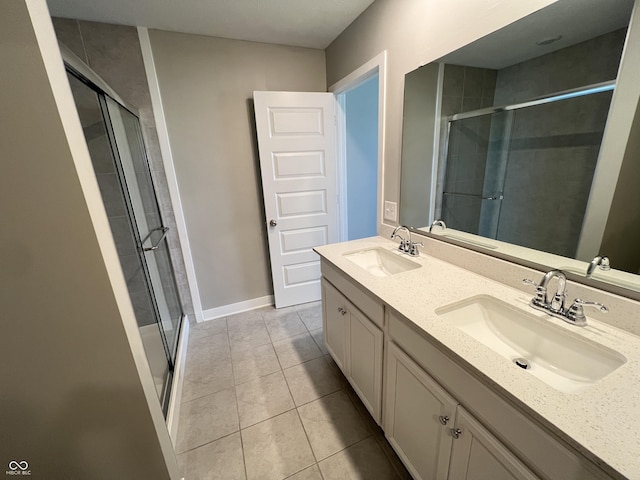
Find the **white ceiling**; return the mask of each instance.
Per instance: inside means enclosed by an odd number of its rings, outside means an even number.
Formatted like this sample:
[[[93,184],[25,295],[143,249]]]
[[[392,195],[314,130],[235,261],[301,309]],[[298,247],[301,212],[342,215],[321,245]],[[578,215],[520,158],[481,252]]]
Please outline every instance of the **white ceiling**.
[[[180,32],[287,45],[324,49],[375,0],[47,0],[52,16],[71,18],[101,22],[153,28]]]
[[[438,62],[494,69],[498,70],[584,41],[627,26],[635,0],[559,0],[554,3],[495,32],[441,58]],[[561,35],[561,39],[549,45],[540,46],[535,43]]]

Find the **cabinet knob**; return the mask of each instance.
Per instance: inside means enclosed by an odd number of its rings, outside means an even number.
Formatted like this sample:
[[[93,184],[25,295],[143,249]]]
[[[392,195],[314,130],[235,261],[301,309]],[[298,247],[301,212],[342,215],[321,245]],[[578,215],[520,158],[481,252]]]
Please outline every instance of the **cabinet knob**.
[[[454,428],[450,429],[451,434],[454,439],[459,439],[462,434],[462,430],[458,428]]]
[[[338,312],[342,315],[344,316],[347,312],[347,310],[346,309],[342,307],[338,307]]]
[[[447,425],[447,424],[450,419],[450,417],[445,415],[446,416],[439,416],[439,422],[443,425]]]

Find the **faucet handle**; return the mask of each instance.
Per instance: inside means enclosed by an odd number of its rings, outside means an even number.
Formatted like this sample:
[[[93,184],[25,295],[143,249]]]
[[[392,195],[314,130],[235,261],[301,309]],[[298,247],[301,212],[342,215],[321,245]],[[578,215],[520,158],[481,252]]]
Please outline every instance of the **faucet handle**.
[[[607,307],[599,302],[595,302],[585,301],[579,298],[576,298],[573,303],[567,311],[566,316],[571,322],[577,325],[582,326],[586,325],[586,317],[583,308],[586,307],[590,307],[599,308],[601,312],[606,313],[609,311]]]
[[[521,282],[524,284],[533,285],[536,289],[536,293],[535,297],[531,301],[532,304],[541,307],[546,307],[547,300],[546,297],[547,289],[534,281],[530,279],[525,279]]]
[[[419,256],[419,253],[418,246],[424,246],[424,242],[410,242],[409,255],[412,256]]]

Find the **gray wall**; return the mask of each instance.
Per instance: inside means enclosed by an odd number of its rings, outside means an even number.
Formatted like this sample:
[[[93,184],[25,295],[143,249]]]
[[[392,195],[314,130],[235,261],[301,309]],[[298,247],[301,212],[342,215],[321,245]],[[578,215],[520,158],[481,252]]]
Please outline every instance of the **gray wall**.
[[[149,369],[141,370],[148,382],[144,388],[127,335],[136,327],[95,180],[88,175],[92,167],[60,60],[45,2],[13,1],[2,3],[0,18],[0,60],[5,67],[0,75],[0,95],[0,153],[3,171],[0,180],[0,287],[1,323],[0,348],[5,365],[0,370],[0,463],[6,467],[11,460],[27,460],[34,479],[79,478],[170,479],[169,469],[178,474],[174,454],[171,468],[164,459],[162,445],[170,445],[159,405],[147,403],[154,394]]]
[[[553,0],[537,0],[526,2],[515,2],[508,0],[476,0],[472,2],[453,2],[449,0],[377,0],[366,10],[326,49],[327,69],[327,84],[332,85],[355,70],[382,51],[387,50],[384,171],[384,200],[397,202],[399,198],[403,92],[405,74],[526,15],[553,2]]]
[[[264,297],[273,293],[268,253],[252,100],[254,90],[309,91],[326,91],[324,51],[153,30],[149,31],[150,38],[189,238],[203,310]]]
[[[136,28],[125,26],[60,18],[54,18],[53,23],[59,42],[66,46],[89,66],[113,88],[124,100],[138,109],[152,175],[164,223],[171,228],[167,237],[183,309],[193,319],[193,306],[187,281],[185,265],[180,246],[174,214],[169,195],[166,176],[162,159],[146,75]],[[133,299],[137,306],[144,301],[141,296]],[[115,188],[119,189],[117,182],[111,182]],[[101,187],[106,187],[103,181]],[[147,308],[141,305],[141,309]]]

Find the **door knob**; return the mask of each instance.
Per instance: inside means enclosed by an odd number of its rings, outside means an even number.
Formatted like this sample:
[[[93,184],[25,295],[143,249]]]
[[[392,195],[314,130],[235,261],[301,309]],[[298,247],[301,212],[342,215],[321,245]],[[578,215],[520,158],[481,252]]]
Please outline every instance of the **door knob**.
[[[270,226],[273,227],[277,226],[277,221],[273,219],[271,219],[269,223]]]

